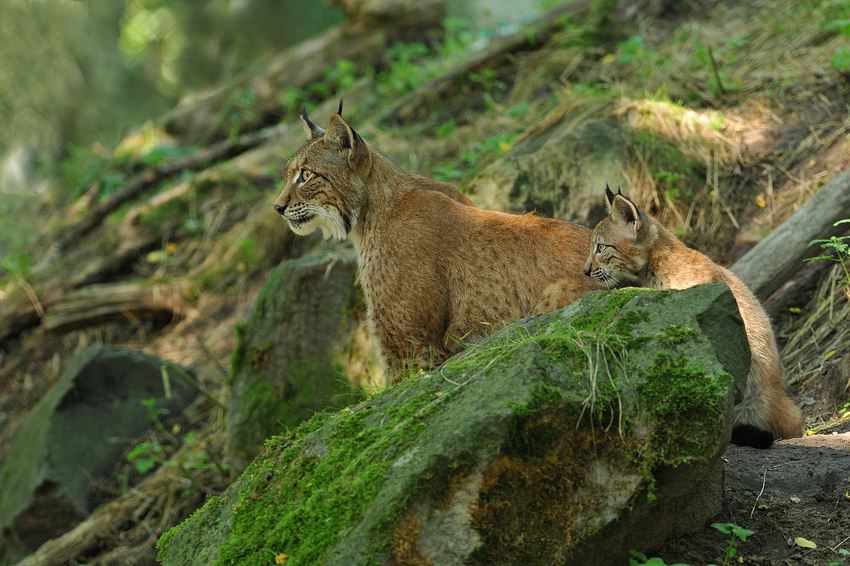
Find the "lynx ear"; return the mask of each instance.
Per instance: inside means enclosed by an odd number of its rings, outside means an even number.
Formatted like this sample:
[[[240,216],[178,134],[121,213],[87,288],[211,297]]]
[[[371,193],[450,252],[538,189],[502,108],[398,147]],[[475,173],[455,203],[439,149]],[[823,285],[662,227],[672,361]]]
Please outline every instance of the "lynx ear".
[[[619,192],[615,195],[607,191],[614,196],[610,200],[610,215],[615,222],[625,225],[635,239],[643,224],[642,219],[642,214],[636,206]]]
[[[325,130],[312,123],[308,117],[306,110],[306,107],[302,106],[302,113],[300,117],[304,128],[309,140],[311,141],[318,138],[323,136],[325,134]]]
[[[359,136],[340,114],[335,114],[331,116],[329,124],[324,136],[326,143],[332,147],[344,151],[348,150],[348,159],[350,167],[356,170],[365,165],[369,165],[371,160],[369,151],[364,140]]]

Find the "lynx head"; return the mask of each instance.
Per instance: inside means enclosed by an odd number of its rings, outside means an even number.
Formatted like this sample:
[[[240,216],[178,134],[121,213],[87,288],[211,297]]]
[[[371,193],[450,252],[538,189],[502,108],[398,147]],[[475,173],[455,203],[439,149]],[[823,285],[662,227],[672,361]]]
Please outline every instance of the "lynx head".
[[[619,191],[616,195],[606,185],[606,197],[610,214],[598,223],[591,234],[591,251],[584,267],[584,273],[609,287],[640,286],[641,280],[645,277],[652,241],[650,226],[651,220]]]
[[[302,112],[301,120],[309,140],[297,151],[287,163],[284,175],[284,188],[274,204],[275,210],[285,218],[293,232],[300,235],[308,235],[320,227],[325,238],[334,237],[343,241],[357,224],[366,196],[364,181],[371,167],[371,153],[366,143],[342,117],[342,103],[338,112],[331,116],[327,129],[322,129],[310,121],[304,108]]]

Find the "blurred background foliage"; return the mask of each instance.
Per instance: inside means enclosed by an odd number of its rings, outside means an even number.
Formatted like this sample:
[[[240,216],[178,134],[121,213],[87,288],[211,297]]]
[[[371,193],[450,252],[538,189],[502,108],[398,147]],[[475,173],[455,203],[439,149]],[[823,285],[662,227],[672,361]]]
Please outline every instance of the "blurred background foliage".
[[[75,179],[106,157],[125,134],[173,107],[177,102],[223,82],[285,47],[303,40],[343,20],[343,11],[316,0],[1,0],[0,5],[0,231],[0,273],[12,257],[22,256],[43,223],[44,203],[63,196],[44,194],[45,187],[62,190],[63,183],[49,184],[48,179],[67,175],[69,162]]]
[[[37,153],[28,158],[53,161],[68,154],[68,144],[86,146],[96,143],[112,147],[130,126],[137,126],[173,106],[177,100],[228,79],[264,57],[312,35],[342,20],[342,11],[313,0],[6,0],[0,3],[0,127],[0,155],[7,155],[18,146]]]
[[[26,253],[53,207],[74,198],[100,174],[104,162],[113,162],[115,145],[133,130],[140,130],[180,102],[198,97],[285,48],[314,36],[344,19],[343,9],[321,0],[1,0],[0,5],[0,274],[8,258]],[[498,22],[526,20],[560,0],[449,0],[449,14],[455,21]],[[116,172],[115,179],[97,179],[108,184],[103,194],[122,184],[127,176]],[[328,73],[351,75],[343,69],[327,69]],[[298,108],[304,93],[288,92],[280,95],[298,95]]]

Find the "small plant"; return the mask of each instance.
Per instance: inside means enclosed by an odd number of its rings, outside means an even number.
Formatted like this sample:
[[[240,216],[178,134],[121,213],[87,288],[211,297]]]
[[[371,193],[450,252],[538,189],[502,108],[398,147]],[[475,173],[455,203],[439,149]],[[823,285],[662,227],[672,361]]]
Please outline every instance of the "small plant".
[[[846,79],[850,80],[850,47],[845,45],[836,49],[830,58],[830,67],[838,72]]]
[[[714,523],[710,526],[723,533],[729,535],[725,552],[725,556],[717,559],[721,566],[728,566],[737,552],[737,546],[739,542],[745,542],[748,536],[755,534],[751,531],[730,523]],[[666,564],[660,557],[647,558],[644,554],[631,549],[630,556],[629,566],[687,566],[689,565],[679,563],[670,565]],[[709,566],[716,566],[711,563]]]
[[[807,261],[828,260],[833,261],[841,265],[845,278],[839,283],[844,284],[850,284],[850,236],[833,236],[828,239],[818,239],[810,241],[809,246],[817,244],[823,249],[832,248],[835,253],[808,258]],[[850,223],[850,219],[845,219],[837,221],[832,225],[835,227],[844,224]]]
[[[712,93],[716,96],[724,95],[728,92],[740,89],[742,83],[728,83],[726,79],[726,75],[715,56],[714,50],[711,44],[707,44],[698,48],[694,56],[696,61],[703,67],[707,67],[709,71],[708,86]],[[734,62],[734,57],[730,62]]]
[[[135,464],[137,471],[141,474],[148,472],[156,465],[164,462],[162,455],[164,448],[157,440],[141,442],[130,451],[127,455],[127,461]],[[172,443],[177,444],[178,440],[168,431],[160,420],[160,416],[168,414],[168,410],[164,408],[156,408],[156,398],[150,398],[148,399],[143,399],[139,402],[147,409],[147,419],[151,421],[156,429],[166,437]]]
[[[622,65],[641,60],[650,56],[654,53],[647,49],[644,44],[642,37],[638,35],[635,35],[617,45],[617,58]]]
[[[737,551],[737,546],[739,541],[746,542],[747,537],[755,533],[752,531],[730,523],[714,523],[710,526],[716,529],[722,533],[729,535],[727,542],[727,546],[724,557],[718,559],[723,566],[727,566],[735,555]]]
[[[136,469],[140,474],[144,474],[151,470],[155,465],[163,463],[164,461],[161,455],[164,449],[162,445],[155,441],[145,441],[140,443],[127,454],[127,461],[135,464]]]
[[[632,549],[630,552],[631,556],[629,562],[629,566],[688,566],[688,565],[679,563],[670,565],[668,565],[659,557],[648,558],[643,554]]]

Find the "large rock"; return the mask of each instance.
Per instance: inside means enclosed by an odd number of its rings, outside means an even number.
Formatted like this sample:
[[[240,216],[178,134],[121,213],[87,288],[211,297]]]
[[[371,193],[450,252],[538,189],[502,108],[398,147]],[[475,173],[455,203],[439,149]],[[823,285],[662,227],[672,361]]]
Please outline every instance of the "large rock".
[[[615,123],[603,120],[595,121],[576,127],[572,121],[565,118],[513,148],[498,160],[489,166],[473,180],[470,192],[474,201],[484,208],[519,214],[533,210],[545,216],[593,226],[607,214],[601,190],[609,183],[613,188],[625,184],[621,171],[624,160],[624,144],[622,135]]]
[[[284,554],[289,565],[427,564],[452,565],[540,564],[599,565],[626,563],[629,549],[648,552],[670,535],[688,531],[719,510],[724,489],[719,458],[728,441],[735,394],[746,378],[750,351],[734,297],[723,283],[676,291],[629,290],[591,293],[560,312],[520,321],[447,362],[437,371],[419,374],[384,393],[342,412],[320,414],[292,433],[269,442],[264,452],[221,497],[216,498],[160,540],[160,558],[165,565],[260,564]]]
[[[0,470],[0,530],[12,527],[16,535],[6,541],[10,554],[31,552],[52,535],[42,527],[80,519],[90,512],[88,494],[90,484],[112,468],[131,440],[153,426],[148,407],[142,404],[142,400],[155,399],[154,408],[179,413],[195,398],[197,391],[164,365],[161,358],[114,346],[96,345],[85,350],[70,361],[57,382],[27,416],[13,440]],[[166,377],[170,386],[167,394],[165,388]]]
[[[351,247],[339,247],[284,262],[268,278],[239,336],[239,343],[233,356],[232,387],[227,426],[229,452],[232,463],[242,470],[257,455],[266,439],[296,426],[316,413],[330,407],[341,408],[362,398],[348,378],[359,372],[352,365],[370,366],[370,353],[362,322],[364,307],[355,281],[356,259]]]

